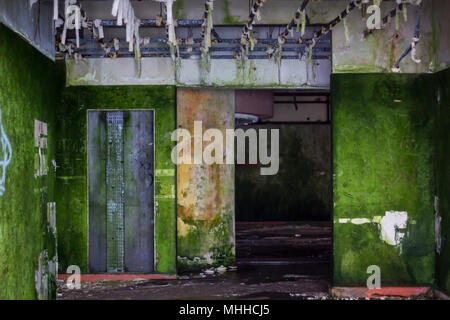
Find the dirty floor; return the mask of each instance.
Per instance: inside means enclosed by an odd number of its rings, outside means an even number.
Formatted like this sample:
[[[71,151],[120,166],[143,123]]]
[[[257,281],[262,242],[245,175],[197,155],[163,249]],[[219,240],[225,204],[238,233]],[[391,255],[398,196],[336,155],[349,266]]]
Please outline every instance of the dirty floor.
[[[67,289],[64,283],[59,283],[58,300],[81,299],[240,299],[327,299],[331,273],[331,262],[330,258],[331,244],[331,228],[329,223],[316,222],[312,223],[280,223],[236,223],[237,259],[236,268],[230,268],[224,271],[220,268],[216,269],[203,270],[196,273],[180,274],[176,280],[140,280],[124,282],[107,282],[83,283],[80,290],[73,290]]]

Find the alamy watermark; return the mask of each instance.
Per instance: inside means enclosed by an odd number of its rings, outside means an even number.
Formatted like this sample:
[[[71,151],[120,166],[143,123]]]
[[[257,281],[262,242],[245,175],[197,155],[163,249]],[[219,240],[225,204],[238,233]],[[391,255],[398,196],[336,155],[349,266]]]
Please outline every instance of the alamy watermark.
[[[367,14],[370,14],[366,22],[367,28],[370,30],[377,29],[381,29],[381,10],[379,6],[377,5],[370,5],[367,9]]]
[[[366,282],[367,288],[371,290],[376,289],[381,289],[381,271],[379,266],[375,265],[370,265],[367,269],[367,274],[371,274],[368,278]]]
[[[190,131],[186,129],[180,128],[174,131],[171,136],[172,141],[176,141],[177,145],[173,148],[171,156],[174,164],[193,164],[198,165],[205,164],[207,165],[218,164],[238,164],[261,164],[260,171],[261,175],[277,175],[279,168],[279,129],[259,129],[249,128],[244,131],[243,129],[226,129],[224,136],[221,130],[212,128],[203,131],[202,121],[194,121],[194,136],[192,137]],[[270,130],[270,155],[268,151],[269,147],[268,136]],[[248,153],[245,145],[248,140]],[[204,142],[209,143],[203,147]],[[248,163],[246,157],[248,154]]]
[[[67,278],[66,283],[66,285],[68,289],[81,289],[81,271],[79,266],[75,265],[70,265],[67,269],[67,274],[72,274]]]

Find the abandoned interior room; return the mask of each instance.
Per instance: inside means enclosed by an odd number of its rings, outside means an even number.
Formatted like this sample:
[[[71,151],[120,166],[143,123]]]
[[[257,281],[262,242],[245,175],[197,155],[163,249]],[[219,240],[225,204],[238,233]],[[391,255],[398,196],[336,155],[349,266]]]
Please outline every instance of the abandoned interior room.
[[[410,299],[450,299],[450,63],[449,0],[4,0],[0,2],[0,300],[149,299],[266,299],[271,300]]]

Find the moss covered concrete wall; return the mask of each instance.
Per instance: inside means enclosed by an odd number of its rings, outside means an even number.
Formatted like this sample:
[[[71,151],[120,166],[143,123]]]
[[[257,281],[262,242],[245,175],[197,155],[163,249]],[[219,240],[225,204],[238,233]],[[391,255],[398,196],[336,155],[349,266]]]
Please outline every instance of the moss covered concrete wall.
[[[54,189],[55,173],[50,161],[55,158],[56,133],[54,111],[59,101],[58,70],[54,64],[16,34],[0,24],[0,87],[1,135],[0,160],[3,164],[0,168],[0,179],[4,174],[5,180],[0,187],[0,299],[15,299],[56,298],[56,280],[54,271],[56,260],[56,239],[47,217],[47,203],[54,202]],[[48,146],[45,157],[48,174],[35,177],[39,149],[35,145],[35,119],[47,123]],[[12,153],[6,147],[9,140]],[[9,158],[10,160],[7,166],[4,161]]]
[[[88,225],[87,190],[87,109],[155,109],[155,268],[158,273],[172,273],[176,271],[175,180],[175,166],[171,160],[171,152],[174,145],[170,138],[172,132],[175,128],[175,88],[168,86],[137,86],[131,87],[123,86],[121,87],[69,87],[64,90],[61,107],[57,111],[57,130],[58,138],[57,153],[58,173],[56,186],[57,190],[57,219],[60,265],[60,271],[64,272],[69,265],[79,265],[83,273],[88,271]]]
[[[436,115],[435,138],[436,145],[435,166],[436,188],[436,249],[436,278],[438,287],[450,294],[450,196],[449,192],[450,188],[450,95],[450,68],[433,75],[436,87]]]
[[[331,130],[330,125],[320,124],[316,125],[312,124],[303,125],[289,124],[266,124],[264,125],[253,125],[249,128],[260,129],[278,129],[280,136],[279,146],[280,150],[279,170],[276,175],[265,176],[261,175],[259,166],[245,165],[236,165],[236,221],[285,221],[330,220],[332,207],[331,172]]]
[[[228,164],[179,164],[177,170],[177,231],[178,235],[177,250],[178,265],[180,269],[195,269],[208,266],[232,265],[235,259],[234,210],[234,165]],[[234,129],[234,90],[194,89],[177,89],[177,127],[189,130],[192,141],[191,153],[194,151],[194,121],[202,121],[202,131],[204,132],[208,129],[219,129],[225,138],[225,129]],[[204,142],[202,151],[210,143]]]
[[[365,286],[369,276],[366,272],[369,265],[378,265],[381,270],[381,285],[428,285],[434,283],[434,194],[433,167],[434,87],[429,75],[333,74],[332,79],[334,206],[334,230],[333,234],[334,266],[333,286]],[[406,224],[400,219],[407,212]]]

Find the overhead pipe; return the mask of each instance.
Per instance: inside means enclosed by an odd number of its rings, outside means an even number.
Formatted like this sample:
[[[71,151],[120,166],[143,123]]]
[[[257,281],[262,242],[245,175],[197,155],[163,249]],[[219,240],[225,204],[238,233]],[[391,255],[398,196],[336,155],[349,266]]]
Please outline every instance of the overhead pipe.
[[[156,52],[169,52],[168,48],[158,48],[152,47],[154,48],[141,48],[141,53]],[[93,53],[102,51],[102,48],[84,48],[82,49],[78,49],[73,52],[81,53]],[[235,52],[236,48],[234,47],[225,47],[221,48],[211,48],[211,52]],[[282,51],[285,52],[304,53],[306,52],[305,48],[301,48],[295,47],[297,48],[285,48],[287,49]],[[331,48],[320,48],[314,47],[312,52],[331,52]],[[267,48],[263,47],[258,47],[252,52],[265,52]],[[190,53],[197,53],[197,55],[201,53],[201,48],[194,48]],[[128,49],[124,48],[120,48],[120,49],[116,51],[120,54],[126,53]],[[187,49],[187,47],[183,47],[182,49]]]
[[[272,45],[278,42],[276,39],[259,39],[258,44],[255,46],[258,47],[261,45]],[[167,44],[168,39],[164,38],[152,38],[147,42],[155,44]],[[301,43],[299,43],[298,39],[287,39],[285,44],[292,45],[298,44],[306,46],[305,40],[311,40],[311,38],[307,39],[303,39],[304,41]],[[221,44],[240,44],[240,39],[221,39]],[[100,42],[96,39],[80,39],[80,45],[89,44],[96,44]],[[188,46],[197,45],[201,45],[202,39],[198,38],[194,38],[196,39],[192,39],[193,44],[181,43],[181,47]],[[327,39],[319,39],[316,43],[323,45],[330,45],[332,40]],[[115,38],[113,39],[103,39],[102,43],[112,43]],[[119,43],[123,44],[127,42],[121,40]],[[73,39],[68,39],[67,42],[73,42]],[[211,47],[214,48],[223,48],[219,46],[217,47]]]
[[[211,55],[211,60],[235,60],[237,56],[233,55]],[[151,54],[143,53],[142,56],[144,58],[168,58],[172,57],[170,53],[164,54]],[[248,55],[247,58],[253,60],[270,60],[266,55]],[[83,54],[84,58],[97,59],[101,58],[105,58],[105,54]],[[330,60],[330,56],[314,55],[311,57],[315,60]],[[282,57],[282,59],[287,60],[298,60],[298,56],[291,56],[287,55]],[[131,53],[127,53],[116,57],[119,58],[131,58],[135,56]],[[190,59],[193,55],[188,54],[180,53],[180,58],[185,59]]]

